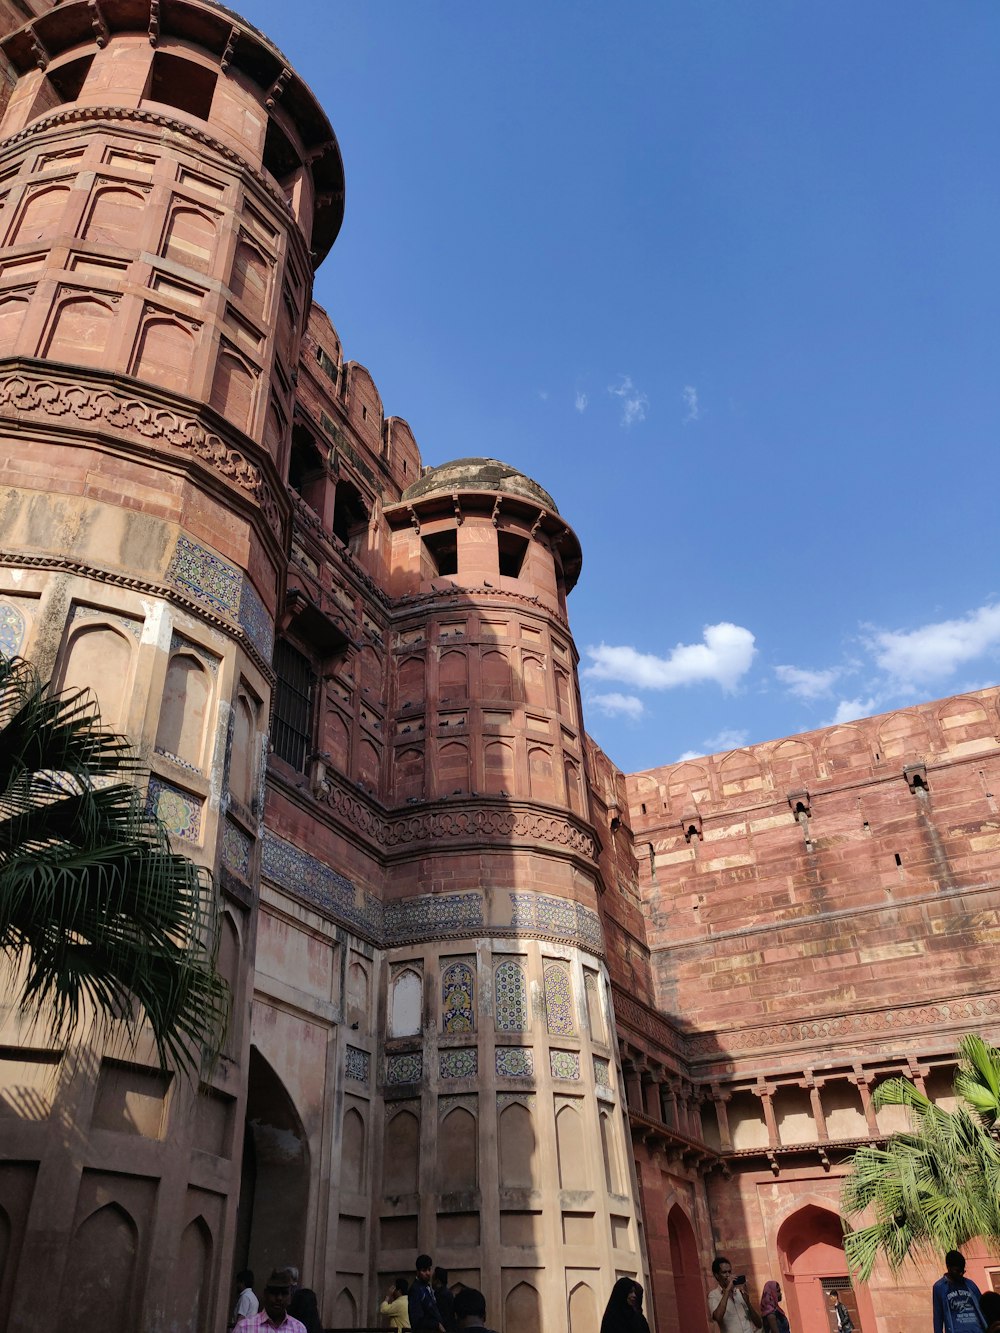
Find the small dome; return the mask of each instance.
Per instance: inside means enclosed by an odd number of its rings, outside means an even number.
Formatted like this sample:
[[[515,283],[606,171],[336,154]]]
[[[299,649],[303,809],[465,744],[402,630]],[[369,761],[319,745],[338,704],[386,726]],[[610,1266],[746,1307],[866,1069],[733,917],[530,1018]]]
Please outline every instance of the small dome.
[[[422,477],[403,493],[402,501],[421,499],[436,493],[467,492],[493,492],[516,495],[537,504],[552,513],[559,513],[554,500],[542,487],[517,469],[499,460],[473,457],[455,460],[427,470]]]

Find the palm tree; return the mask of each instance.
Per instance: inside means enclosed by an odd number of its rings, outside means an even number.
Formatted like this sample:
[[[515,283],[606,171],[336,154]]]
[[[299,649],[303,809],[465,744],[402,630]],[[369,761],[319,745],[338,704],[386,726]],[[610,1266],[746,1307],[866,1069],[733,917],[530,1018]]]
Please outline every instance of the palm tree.
[[[86,692],[54,693],[24,660],[0,656],[0,951],[11,963],[14,1000],[22,1011],[42,1023],[52,1040],[66,1040],[88,1012],[105,1032],[116,1030],[134,1045],[145,1019],[153,1034],[160,1063],[193,1069],[220,1051],[228,1019],[229,990],[214,968],[219,914],[209,877],[184,857],[171,852],[162,825],[146,811],[137,786],[144,774],[127,740],[102,728],[95,703]]]
[[[874,1106],[903,1105],[909,1112],[910,1130],[891,1135],[884,1147],[864,1147],[855,1154],[841,1194],[845,1217],[868,1213],[872,1221],[846,1233],[844,1247],[851,1271],[867,1281],[880,1254],[895,1272],[910,1257],[956,1249],[975,1236],[1000,1246],[1000,1148],[996,1128],[1000,1112],[1000,1052],[973,1033],[961,1040],[954,1090],[961,1103],[953,1113],[938,1107],[906,1078],[892,1078],[875,1090]]]

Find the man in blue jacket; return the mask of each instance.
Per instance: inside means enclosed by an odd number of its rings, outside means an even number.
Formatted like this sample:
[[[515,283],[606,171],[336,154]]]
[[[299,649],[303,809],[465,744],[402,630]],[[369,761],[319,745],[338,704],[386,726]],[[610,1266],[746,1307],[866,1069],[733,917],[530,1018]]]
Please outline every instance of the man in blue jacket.
[[[933,1307],[934,1333],[984,1333],[986,1326],[980,1307],[980,1291],[976,1284],[964,1276],[966,1264],[964,1256],[956,1250],[948,1252],[945,1257],[946,1274],[933,1285]]]

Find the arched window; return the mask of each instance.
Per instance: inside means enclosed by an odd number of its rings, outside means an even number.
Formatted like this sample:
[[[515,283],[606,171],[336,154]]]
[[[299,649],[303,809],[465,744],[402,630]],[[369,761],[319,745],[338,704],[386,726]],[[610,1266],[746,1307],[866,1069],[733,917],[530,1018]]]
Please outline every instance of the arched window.
[[[393,979],[391,991],[390,1018],[391,1033],[393,1037],[415,1035],[421,1032],[422,989],[421,980],[417,973],[407,967]]]
[[[212,678],[200,659],[188,652],[176,652],[170,659],[163,694],[156,740],[156,749],[200,771],[204,764],[205,743],[212,700]]]

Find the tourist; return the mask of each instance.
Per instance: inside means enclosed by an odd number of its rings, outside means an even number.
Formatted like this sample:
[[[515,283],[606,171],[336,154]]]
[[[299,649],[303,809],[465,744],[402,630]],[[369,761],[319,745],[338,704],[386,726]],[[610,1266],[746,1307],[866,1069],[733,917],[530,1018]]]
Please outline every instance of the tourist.
[[[284,1268],[273,1271],[263,1291],[263,1310],[254,1315],[240,1319],[234,1333],[268,1333],[272,1330],[278,1330],[282,1333],[307,1333],[304,1325],[288,1312],[292,1291],[290,1272]]]
[[[945,1256],[946,1272],[933,1286],[932,1293],[934,1333],[982,1333],[986,1326],[980,1307],[981,1294],[976,1284],[964,1276],[966,1265],[964,1256],[958,1250],[951,1250]]]
[[[252,1270],[246,1269],[241,1271],[236,1275],[237,1297],[228,1327],[233,1328],[240,1320],[257,1314],[260,1307],[259,1302],[253,1290],[254,1276]]]
[[[322,1321],[315,1292],[309,1288],[297,1287],[292,1294],[289,1306],[289,1314],[300,1321],[304,1326],[307,1333],[324,1333]]]
[[[455,1308],[456,1326],[459,1330],[470,1329],[482,1330],[482,1333],[493,1333],[485,1326],[486,1310],[485,1298],[482,1293],[473,1287],[464,1286],[455,1298]]]
[[[389,1328],[393,1330],[407,1330],[411,1328],[407,1295],[409,1284],[406,1278],[398,1277],[390,1287],[385,1300],[380,1304],[380,1314],[389,1318]]]
[[[442,1267],[438,1266],[433,1270],[432,1288],[437,1306],[447,1333],[454,1333],[456,1326],[454,1311],[454,1296],[448,1284],[448,1271]]]
[[[712,1265],[712,1272],[717,1284],[708,1294],[708,1306],[711,1319],[725,1333],[748,1333],[762,1327],[762,1320],[750,1301],[746,1287],[746,1278],[742,1274],[733,1279],[731,1262],[723,1256],[717,1256]]]
[[[618,1279],[613,1288],[602,1320],[600,1333],[649,1333],[649,1327],[641,1308],[642,1302],[642,1287],[631,1278],[626,1276]]]
[[[854,1326],[849,1312],[840,1300],[839,1291],[834,1290],[829,1292],[830,1307],[836,1319],[837,1333],[854,1333]]]
[[[416,1278],[410,1285],[408,1291],[408,1309],[411,1328],[422,1333],[447,1333],[431,1286],[433,1262],[430,1256],[421,1253],[416,1260]]]
[[[765,1283],[761,1296],[760,1313],[763,1323],[763,1328],[769,1333],[789,1333],[790,1327],[786,1314],[781,1308],[782,1292],[780,1284],[776,1281],[771,1280]]]

